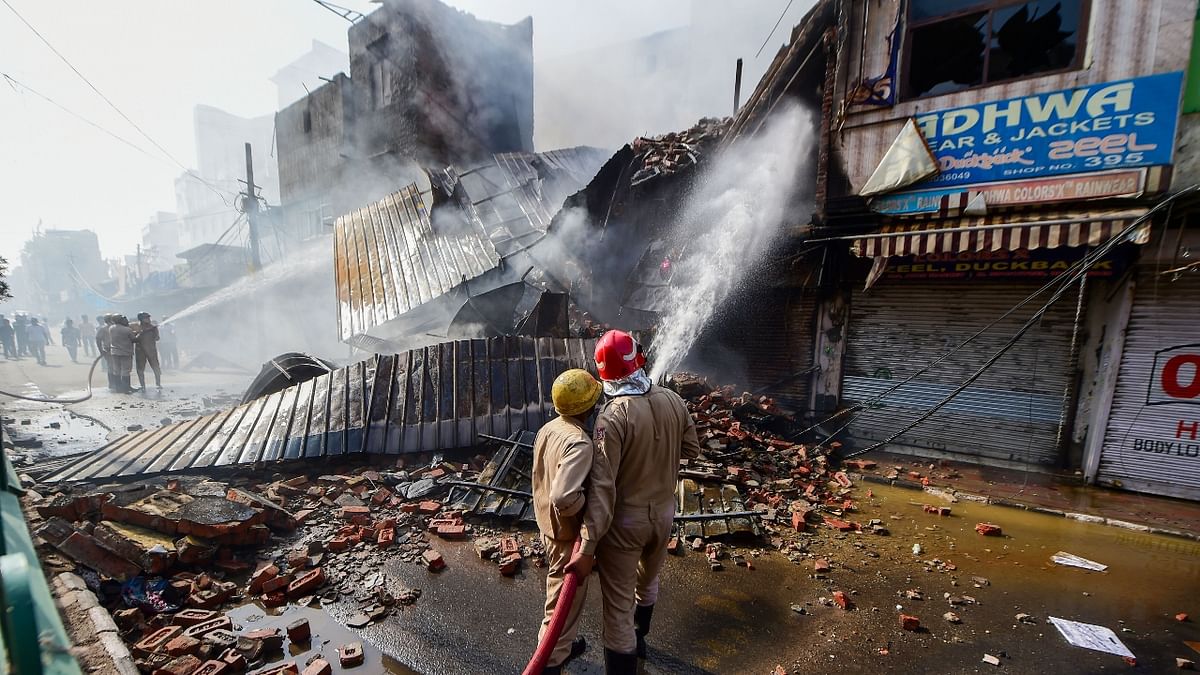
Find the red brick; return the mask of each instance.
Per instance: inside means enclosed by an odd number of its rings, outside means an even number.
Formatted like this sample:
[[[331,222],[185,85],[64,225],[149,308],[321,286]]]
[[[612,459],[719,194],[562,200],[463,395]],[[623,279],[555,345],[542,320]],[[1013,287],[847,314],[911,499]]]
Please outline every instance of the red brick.
[[[302,509],[304,510],[297,511],[294,515],[295,519],[298,523],[305,523],[314,512],[314,509]]]
[[[341,509],[340,515],[343,520],[351,521],[359,517],[369,517],[370,511],[369,507],[365,506],[346,506]]]
[[[377,545],[381,548],[388,548],[394,543],[395,535],[395,529],[382,529],[384,530],[379,530],[377,538]]]
[[[282,574],[267,581],[263,584],[262,589],[265,594],[270,594],[287,588],[293,580],[292,574]]]
[[[81,532],[74,532],[61,543],[58,547],[62,552],[75,561],[100,573],[118,580],[124,581],[140,573],[141,569],[136,565],[99,546],[95,539],[89,535]]]
[[[298,578],[287,586],[287,595],[292,598],[296,598],[310,594],[319,588],[326,580],[325,573],[321,567],[316,567]]]
[[[188,654],[196,654],[200,646],[200,641],[185,634],[173,638],[164,645],[162,649],[169,655],[176,657]]]
[[[855,529],[853,525],[846,521],[839,519],[826,516],[823,521],[830,527],[839,531],[849,531]]]
[[[288,662],[263,670],[255,671],[254,675],[299,675],[299,671],[297,665],[293,662]]]
[[[212,619],[216,619],[217,612],[207,609],[182,609],[177,611],[170,621],[176,626],[195,626],[199,623],[203,623]]]
[[[507,556],[502,557],[499,562],[499,571],[504,576],[513,576],[519,571],[522,558],[519,554],[512,554]]]
[[[252,640],[258,640],[263,642],[265,653],[273,653],[282,649],[283,641],[283,636],[278,628],[265,628],[249,631],[242,636]]]
[[[441,510],[442,506],[440,502],[432,500],[426,500],[420,502],[418,505],[418,512],[424,514],[434,514]]]
[[[436,479],[446,475],[446,470],[440,467],[429,470],[429,471],[424,474],[424,477],[434,479]]]
[[[326,544],[326,550],[333,552],[338,552],[346,550],[350,547],[350,541],[348,537],[340,535],[332,538]]]
[[[840,486],[844,488],[848,488],[852,486],[852,483],[847,475],[843,472],[839,471],[834,474],[833,478]]]
[[[402,504],[399,508],[401,512],[406,513],[415,513],[419,511],[419,504],[411,502]]]
[[[422,554],[422,557],[430,571],[437,571],[443,569],[445,566],[445,561],[441,554],[435,550],[429,549]]]
[[[516,539],[512,537],[503,537],[500,541],[500,553],[501,557],[519,553],[519,545]]]
[[[169,641],[182,633],[183,628],[179,626],[166,626],[155,631],[144,637],[135,644],[133,650],[137,654],[142,655],[157,651]]]
[[[466,529],[465,525],[449,524],[439,525],[435,532],[442,538],[452,540],[458,540],[466,538]]]
[[[850,609],[851,604],[846,594],[842,591],[833,591],[833,599],[836,604],[843,609],[846,610]]]
[[[330,663],[322,658],[317,658],[308,665],[303,672],[303,675],[332,675],[332,667]]]
[[[311,638],[311,629],[308,619],[304,618],[300,618],[287,625],[286,632],[289,640],[294,643],[307,643]]]
[[[294,572],[301,570],[309,566],[310,561],[308,555],[307,550],[292,550],[287,555],[286,559],[289,569]]]
[[[828,560],[824,559],[818,559],[814,561],[814,571],[818,573],[825,573],[830,572],[831,566]]]
[[[861,460],[854,459],[843,462],[843,466],[851,469],[860,470],[869,470],[875,468],[877,465],[875,461],[867,460]]]
[[[184,630],[184,635],[198,639],[210,632],[219,629],[230,630],[232,627],[232,622],[228,616],[220,615],[215,618],[201,623],[196,624]]]
[[[241,672],[245,670],[248,665],[245,657],[233,647],[224,651],[220,660],[228,666],[231,671],[236,672]]]
[[[797,531],[804,531],[805,527],[805,514],[802,512],[792,512],[792,527]]]
[[[301,475],[282,481],[282,484],[291,487],[297,488],[307,484],[308,480],[306,476]]]
[[[918,617],[902,614],[899,617],[899,623],[903,630],[910,631],[917,631],[920,627],[920,622]]]
[[[280,569],[275,565],[271,564],[260,568],[254,572],[250,579],[249,586],[249,592],[252,594],[258,594],[262,592],[263,586],[266,582],[278,576]]]
[[[199,669],[192,674],[194,675],[224,675],[232,670],[229,665],[219,660],[210,660],[203,663]]]
[[[185,655],[172,660],[165,665],[155,670],[153,675],[192,675],[201,667],[202,663],[197,657],[190,655]]]
[[[389,500],[393,493],[385,487],[381,487],[373,493],[371,499],[372,503],[378,506]]]
[[[363,650],[363,646],[361,642],[353,642],[337,648],[342,667],[349,668],[361,665],[364,661],[365,656]]]
[[[287,597],[285,591],[275,591],[277,592],[262,594],[261,599],[263,605],[270,608],[281,607],[287,603]]]
[[[1002,531],[1000,527],[989,523],[980,523],[975,526],[975,530],[980,534],[984,536],[1002,536]]]

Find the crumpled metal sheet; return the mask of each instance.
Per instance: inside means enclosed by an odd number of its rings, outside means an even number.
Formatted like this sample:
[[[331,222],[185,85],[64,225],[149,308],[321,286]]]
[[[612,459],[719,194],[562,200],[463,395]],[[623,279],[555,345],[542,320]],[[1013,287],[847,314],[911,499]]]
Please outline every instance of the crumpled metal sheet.
[[[551,386],[558,374],[571,367],[593,370],[594,339],[503,337],[442,343],[397,354],[377,356],[215,414],[126,435],[44,477],[45,482],[76,482],[361,453],[398,454],[475,447],[480,433],[504,437],[521,430],[535,431],[552,417]]]

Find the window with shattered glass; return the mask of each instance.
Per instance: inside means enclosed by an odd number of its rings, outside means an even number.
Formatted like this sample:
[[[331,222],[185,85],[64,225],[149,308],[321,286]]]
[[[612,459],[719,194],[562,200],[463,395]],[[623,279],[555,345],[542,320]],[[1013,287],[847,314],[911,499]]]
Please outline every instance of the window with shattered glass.
[[[906,66],[903,90],[905,99],[944,94],[979,86],[1079,68],[1082,61],[1089,0],[1040,0],[1023,2],[1010,0],[910,0],[906,44]]]

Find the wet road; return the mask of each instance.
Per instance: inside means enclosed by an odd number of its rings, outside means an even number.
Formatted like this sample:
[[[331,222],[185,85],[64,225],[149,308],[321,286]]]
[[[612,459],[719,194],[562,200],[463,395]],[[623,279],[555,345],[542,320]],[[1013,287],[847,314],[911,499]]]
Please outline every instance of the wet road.
[[[940,518],[920,511],[927,495],[898,488],[872,486],[875,495],[855,519],[882,518],[892,536],[821,532],[810,538],[810,553],[833,563],[827,580],[813,577],[811,557],[796,565],[773,551],[754,559],[754,571],[726,562],[725,571],[711,572],[701,553],[668,560],[645,673],[769,673],[778,664],[796,673],[859,672],[942,673],[987,672],[995,667],[981,662],[984,653],[1000,656],[1004,673],[1173,672],[1176,656],[1200,659],[1183,641],[1200,639],[1196,622],[1177,623],[1175,613],[1200,614],[1200,544],[972,502],[954,504],[952,517]],[[500,578],[494,565],[479,561],[469,543],[436,543],[446,556],[449,568],[436,575],[414,565],[393,566],[389,572],[425,592],[416,604],[361,632],[364,637],[408,667],[426,673],[519,672],[534,647],[544,573],[528,564],[517,579]],[[1118,657],[1070,646],[1046,620],[1049,615],[1109,626],[1139,659],[1132,669]],[[582,630],[592,647],[571,672],[602,673],[598,592],[591,592]],[[1105,574],[1056,566],[1048,558],[1059,549],[1110,565]],[[846,591],[854,605],[850,611],[819,604],[835,590]],[[921,619],[922,632],[905,632],[899,627],[897,606]],[[981,537],[973,527],[983,520],[1003,526],[1005,538]],[[334,618],[346,619],[356,608],[350,602],[330,608]],[[951,607],[943,595],[974,597],[978,604]],[[921,590],[925,600],[906,600],[900,595],[907,589]],[[961,615],[961,624],[948,624],[941,616],[951,610]],[[1034,615],[1035,624],[1017,623],[1018,612]],[[934,560],[956,564],[956,571],[940,571]],[[986,577],[991,584],[977,589],[971,577]],[[914,542],[925,550],[919,557],[911,553]],[[792,605],[804,607],[806,615],[793,612]]]

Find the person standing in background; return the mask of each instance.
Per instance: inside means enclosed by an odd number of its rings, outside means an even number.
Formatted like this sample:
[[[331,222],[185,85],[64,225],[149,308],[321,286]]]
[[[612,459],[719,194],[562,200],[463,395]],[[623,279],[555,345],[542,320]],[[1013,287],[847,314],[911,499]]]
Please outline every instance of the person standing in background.
[[[113,323],[109,330],[111,361],[115,377],[116,391],[120,393],[133,393],[131,382],[131,376],[135,351],[134,331],[130,328],[128,319],[122,315],[118,315],[113,319]]]
[[[156,389],[162,389],[161,378],[161,370],[157,347],[159,339],[159,329],[151,320],[150,313],[142,312],[137,315],[138,321],[133,327],[136,346],[136,370],[141,390],[145,392],[145,368],[148,363],[155,374]]]
[[[45,351],[46,344],[50,344],[50,336],[48,328],[43,324],[39,323],[38,318],[31,318],[29,326],[27,328],[27,335],[26,339],[31,353],[36,359],[38,364],[43,366],[47,366]]]
[[[29,354],[27,342],[28,332],[28,326],[27,317],[20,315],[16,315],[14,322],[14,331],[16,343],[16,349],[18,358]]]
[[[60,331],[61,343],[67,350],[71,361],[77,363],[77,353],[80,341],[80,335],[79,328],[75,326],[73,320],[68,317],[65,322]]]
[[[173,324],[165,323],[160,326],[160,344],[159,342],[162,366],[168,369],[179,369],[179,359],[177,337]]]
[[[85,334],[91,327],[91,323],[87,315],[81,315],[77,329],[80,335],[80,342],[83,349],[83,353],[85,357],[93,357],[96,355],[93,341],[89,339]]]
[[[16,359],[16,350],[14,342],[14,332],[12,324],[4,315],[0,315],[0,347],[3,347],[4,358],[11,360]]]
[[[95,336],[95,342],[102,361],[103,367],[107,374],[109,390],[115,392],[118,388],[112,361],[110,330],[113,322],[112,315],[97,316],[97,326]]]

